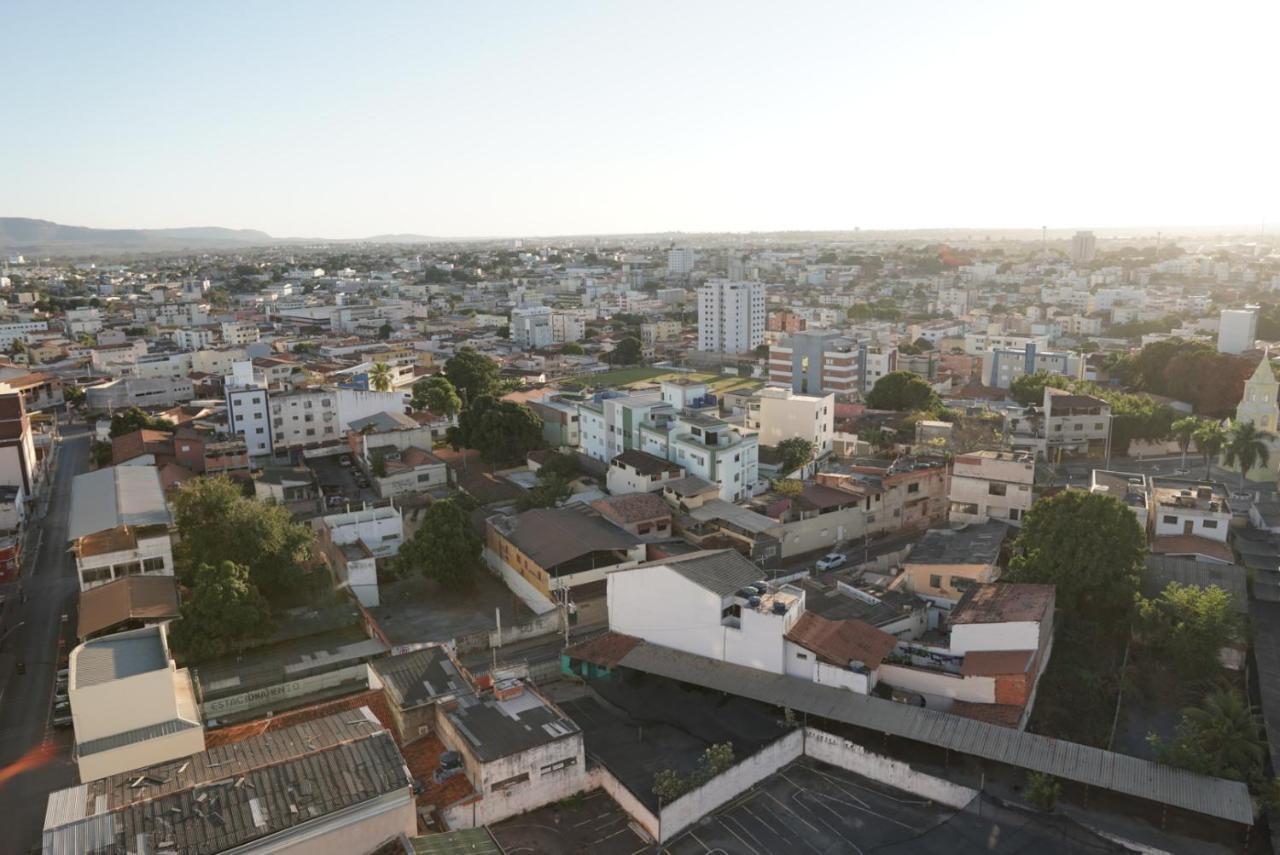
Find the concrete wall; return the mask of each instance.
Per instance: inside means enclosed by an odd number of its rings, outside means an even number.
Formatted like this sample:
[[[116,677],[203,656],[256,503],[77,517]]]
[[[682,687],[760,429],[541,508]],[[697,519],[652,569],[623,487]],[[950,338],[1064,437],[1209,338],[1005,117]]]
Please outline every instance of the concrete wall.
[[[805,728],[804,754],[810,757],[876,781],[957,809],[964,807],[977,797],[978,791],[914,770],[907,764],[868,751],[860,745],[814,728]]]
[[[490,548],[486,547],[483,551],[483,557],[490,567],[496,572],[511,591],[517,596],[532,610],[539,615],[555,610],[557,606]]]
[[[659,818],[603,765],[598,765],[590,772],[592,784],[602,789],[655,841],[659,838],[660,828]]]
[[[781,524],[781,556],[785,558],[836,546],[840,543],[860,538],[865,534],[864,512],[860,507],[852,507],[805,519]]]
[[[236,855],[259,852],[334,855],[369,851],[384,841],[402,834],[411,837],[417,835],[417,817],[414,799],[409,787],[337,812],[295,828],[227,851]]]
[[[743,760],[722,774],[664,806],[660,811],[660,843],[666,843],[710,813],[804,754],[804,731],[798,728]]]
[[[995,702],[995,679],[991,677],[972,676],[968,677],[936,671],[890,664],[885,663],[879,667],[879,680],[894,687],[931,695],[972,702],[989,704]]]
[[[726,633],[735,631],[720,625],[721,599],[705,589],[687,580],[672,570],[659,565],[616,572],[606,577],[610,630],[639,637],[660,645],[720,660],[725,659]]]
[[[1041,633],[1041,626],[1039,622],[1004,622],[985,624],[956,624],[951,627],[950,650],[957,654],[963,654],[973,651],[1018,651],[1039,649],[1042,638]]]
[[[188,729],[77,758],[78,771],[81,781],[91,781],[128,771],[144,768],[205,751],[204,731],[201,726]]]

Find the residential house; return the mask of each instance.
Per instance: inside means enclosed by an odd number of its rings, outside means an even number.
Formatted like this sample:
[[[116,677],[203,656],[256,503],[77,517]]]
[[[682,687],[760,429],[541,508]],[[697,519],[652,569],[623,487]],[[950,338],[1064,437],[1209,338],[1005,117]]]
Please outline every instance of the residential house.
[[[665,459],[636,449],[631,449],[621,453],[612,459],[606,478],[606,482],[609,493],[617,495],[644,492],[660,492],[668,481],[686,477],[684,468]]]
[[[786,439],[803,439],[811,444],[815,459],[831,453],[834,431],[835,395],[830,393],[822,396],[797,394],[788,387],[764,387],[749,401],[746,416],[746,427],[759,431],[759,441],[764,445],[774,447]]]
[[[127,576],[141,574],[173,575],[174,567],[170,532],[171,520],[157,468],[151,465],[109,467],[77,476],[73,479],[69,530],[81,591]]]
[[[991,521],[958,529],[933,529],[913,546],[902,566],[906,589],[945,608],[952,606],[975,584],[992,582],[1000,577],[999,558],[1010,529],[1004,522]]]
[[[1030,453],[1009,451],[977,451],[956,456],[953,461],[950,492],[950,519],[953,524],[981,523],[994,519],[1017,525],[1032,506],[1035,469],[1034,458]]]
[[[204,751],[204,729],[197,707],[189,671],[177,668],[170,656],[165,625],[160,624],[88,640],[72,650],[69,659],[68,691],[75,735],[75,755],[81,780],[87,782]]]
[[[395,557],[404,541],[403,517],[400,509],[391,504],[387,506],[364,507],[357,510],[323,516],[312,521],[319,547],[340,587],[349,587],[363,606],[370,607],[379,605],[377,560]]]

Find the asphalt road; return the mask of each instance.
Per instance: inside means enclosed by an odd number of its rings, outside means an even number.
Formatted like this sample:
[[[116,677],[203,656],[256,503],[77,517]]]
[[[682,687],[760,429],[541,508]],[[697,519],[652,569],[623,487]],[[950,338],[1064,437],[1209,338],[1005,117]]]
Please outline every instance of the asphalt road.
[[[39,548],[21,583],[27,602],[14,601],[6,618],[5,631],[23,622],[5,641],[0,661],[3,694],[0,703],[0,838],[0,852],[26,852],[39,845],[48,792],[77,783],[77,771],[71,756],[71,730],[55,731],[49,723],[63,613],[73,609],[77,587],[73,560],[66,551],[72,477],[88,469],[89,437],[88,428],[79,424],[64,427],[45,518],[35,521]],[[26,674],[16,674],[17,661],[25,662]]]

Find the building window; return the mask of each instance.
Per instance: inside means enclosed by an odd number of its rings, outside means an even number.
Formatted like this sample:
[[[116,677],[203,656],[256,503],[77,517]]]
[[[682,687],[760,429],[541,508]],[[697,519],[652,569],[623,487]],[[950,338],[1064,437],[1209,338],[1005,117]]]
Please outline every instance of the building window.
[[[936,589],[942,589],[942,580],[940,575],[930,575],[929,580],[930,587]]]
[[[495,783],[491,787],[491,791],[495,792],[516,786],[529,780],[529,773],[526,772],[516,776],[511,777]]]
[[[908,485],[907,492],[910,494],[919,492],[920,487],[919,483],[913,483]]]
[[[1214,529],[1218,528],[1218,520],[1202,520],[1202,527],[1208,529]]]
[[[988,494],[994,496],[1005,496],[1007,491],[1007,485],[1000,483],[990,483],[988,486]]]
[[[570,757],[541,767],[541,775],[546,775],[563,769],[572,767],[577,764],[577,757]]]
[[[959,591],[965,591],[970,587],[972,580],[964,577],[956,576],[950,576],[950,583],[952,588]]]
[[[1177,516],[1171,515],[1164,515],[1162,518],[1162,523],[1169,525],[1175,525],[1179,522]]]
[[[808,656],[806,653],[798,652],[797,651],[796,658],[800,660],[807,660]]]
[[[142,563],[143,565],[143,572],[148,573],[155,573],[164,571],[164,559],[160,557],[145,558]]]

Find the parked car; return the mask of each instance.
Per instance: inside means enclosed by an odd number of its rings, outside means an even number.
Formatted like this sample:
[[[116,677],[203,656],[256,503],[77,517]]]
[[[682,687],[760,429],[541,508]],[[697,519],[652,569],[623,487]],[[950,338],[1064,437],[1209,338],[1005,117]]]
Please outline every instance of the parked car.
[[[842,553],[833,553],[835,552],[826,555],[817,561],[816,566],[818,571],[823,572],[841,567],[848,561],[848,556]]]
[[[922,694],[901,689],[893,689],[890,697],[892,701],[908,705],[920,707],[926,707],[926,701]]]
[[[73,726],[73,718],[68,714],[64,715],[55,715],[52,720],[54,727],[59,728],[65,728]]]
[[[340,465],[347,467],[351,466],[353,461],[351,455],[342,455],[339,460]]]

